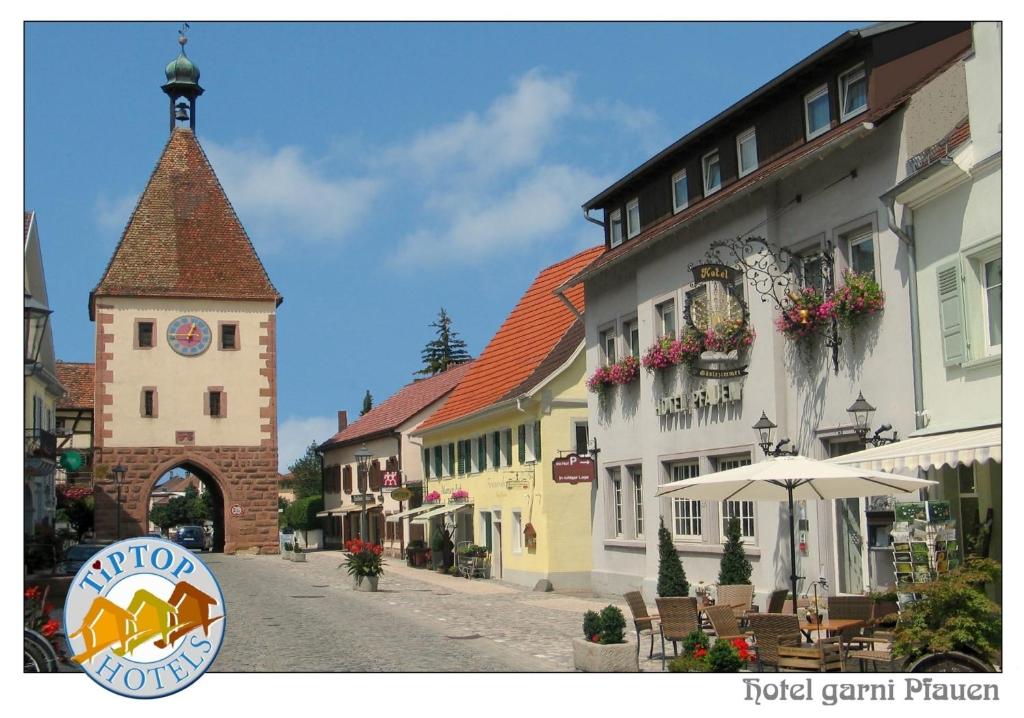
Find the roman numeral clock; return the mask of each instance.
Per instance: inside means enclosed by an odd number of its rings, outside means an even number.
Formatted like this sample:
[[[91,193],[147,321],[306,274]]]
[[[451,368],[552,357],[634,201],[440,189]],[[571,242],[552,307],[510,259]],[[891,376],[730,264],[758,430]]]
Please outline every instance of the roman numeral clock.
[[[190,315],[186,315],[177,318],[170,323],[167,330],[167,338],[169,346],[177,353],[184,356],[196,356],[203,353],[211,344],[212,336],[211,330],[206,322],[198,317]]]

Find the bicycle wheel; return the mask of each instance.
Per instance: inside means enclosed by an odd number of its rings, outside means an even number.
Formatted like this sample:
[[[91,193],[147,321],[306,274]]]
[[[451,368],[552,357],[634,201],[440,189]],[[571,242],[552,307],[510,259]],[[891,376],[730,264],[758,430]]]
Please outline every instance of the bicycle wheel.
[[[43,673],[58,672],[57,658],[50,645],[41,643],[39,639],[26,632],[24,639],[24,673]]]

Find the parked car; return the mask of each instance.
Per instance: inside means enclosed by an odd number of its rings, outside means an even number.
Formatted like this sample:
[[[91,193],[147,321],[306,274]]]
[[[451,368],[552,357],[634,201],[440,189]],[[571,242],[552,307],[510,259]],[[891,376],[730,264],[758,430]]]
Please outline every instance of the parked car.
[[[202,526],[179,526],[174,539],[176,543],[188,549],[201,551],[206,550],[210,547],[205,533]]]
[[[63,560],[57,563],[57,573],[61,575],[75,575],[82,566],[87,562],[98,552],[105,547],[106,544],[93,543],[81,543],[70,547],[65,553]]]

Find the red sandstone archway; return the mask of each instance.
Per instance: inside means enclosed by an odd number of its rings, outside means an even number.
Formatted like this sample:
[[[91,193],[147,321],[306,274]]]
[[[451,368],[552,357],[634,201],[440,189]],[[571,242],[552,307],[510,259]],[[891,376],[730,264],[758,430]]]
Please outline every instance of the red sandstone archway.
[[[233,505],[225,500],[225,482],[213,469],[209,461],[192,456],[166,462],[154,468],[153,473],[144,485],[143,490],[145,498],[144,505],[148,512],[151,495],[159,480],[175,469],[183,469],[196,477],[210,494],[212,501],[214,515],[210,517],[213,523],[213,532],[212,551],[224,552],[226,544],[226,530],[228,523],[227,508]],[[143,526],[149,522],[144,521]]]

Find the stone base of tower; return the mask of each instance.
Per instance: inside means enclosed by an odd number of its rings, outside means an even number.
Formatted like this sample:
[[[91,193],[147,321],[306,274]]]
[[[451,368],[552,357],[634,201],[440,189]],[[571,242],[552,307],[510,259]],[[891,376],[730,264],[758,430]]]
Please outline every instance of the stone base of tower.
[[[179,446],[175,447],[105,447],[95,449],[94,467],[105,466],[104,474],[119,463],[127,470],[121,489],[120,518],[120,538],[145,535],[148,531],[149,497],[158,479],[171,469],[182,468],[196,475],[212,490],[220,492],[223,517],[223,548],[225,552],[252,551],[260,553],[279,553],[277,447],[213,447]],[[117,488],[110,478],[98,478],[95,484],[95,535],[98,540],[115,540],[117,533],[118,515]]]

